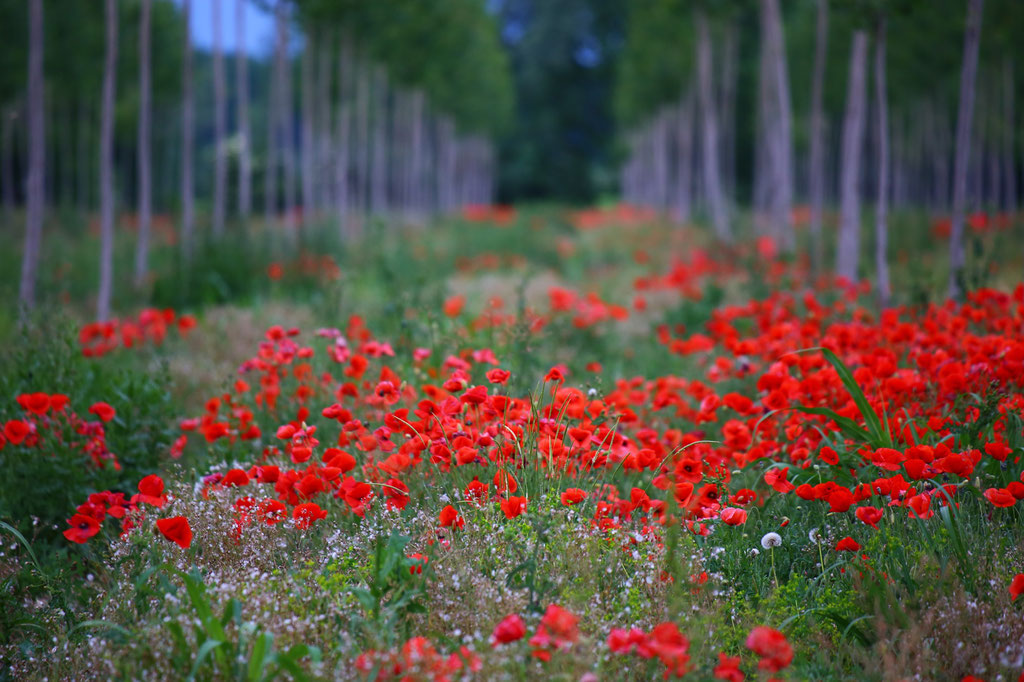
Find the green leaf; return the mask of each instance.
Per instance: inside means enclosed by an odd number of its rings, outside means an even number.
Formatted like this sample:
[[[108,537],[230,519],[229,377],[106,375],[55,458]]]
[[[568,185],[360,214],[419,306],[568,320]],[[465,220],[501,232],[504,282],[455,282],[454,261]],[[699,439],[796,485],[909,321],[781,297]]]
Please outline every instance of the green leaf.
[[[111,622],[103,620],[98,620],[94,619],[80,622],[70,629],[68,633],[69,637],[80,629],[94,628],[99,629],[104,629],[115,632],[125,638],[130,638],[131,634],[126,628]]]
[[[206,658],[208,658],[212,652],[224,643],[216,640],[206,640],[199,649],[194,663],[187,679],[194,680]]]
[[[264,633],[256,639],[249,662],[247,672],[247,679],[251,682],[261,682],[264,678],[264,670],[267,664],[272,657],[273,643],[273,635],[270,633]]]

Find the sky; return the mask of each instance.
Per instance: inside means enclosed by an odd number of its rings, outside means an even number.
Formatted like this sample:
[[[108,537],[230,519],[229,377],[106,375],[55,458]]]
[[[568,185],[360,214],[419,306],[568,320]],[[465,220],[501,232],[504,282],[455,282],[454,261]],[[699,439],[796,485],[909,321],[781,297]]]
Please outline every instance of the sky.
[[[255,57],[264,57],[272,52],[274,34],[273,19],[272,15],[247,0],[245,4],[245,34],[244,45],[246,52]],[[214,0],[192,0],[192,10],[191,25],[193,43],[201,49],[207,50],[211,48],[213,42],[212,15]],[[234,52],[237,46],[235,12],[236,14],[236,0],[220,0],[222,44],[226,52]],[[175,0],[179,5],[181,0]]]

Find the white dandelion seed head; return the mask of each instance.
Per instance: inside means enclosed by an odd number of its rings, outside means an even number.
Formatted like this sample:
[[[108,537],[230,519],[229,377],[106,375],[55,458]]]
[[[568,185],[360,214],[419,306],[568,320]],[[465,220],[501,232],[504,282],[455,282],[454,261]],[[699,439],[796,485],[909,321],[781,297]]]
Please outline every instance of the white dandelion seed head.
[[[822,536],[818,528],[813,528],[809,531],[808,536],[810,542],[817,544],[822,540]]]
[[[776,547],[782,545],[782,537],[777,533],[773,532],[769,532],[762,537],[761,542],[761,546],[765,549]]]

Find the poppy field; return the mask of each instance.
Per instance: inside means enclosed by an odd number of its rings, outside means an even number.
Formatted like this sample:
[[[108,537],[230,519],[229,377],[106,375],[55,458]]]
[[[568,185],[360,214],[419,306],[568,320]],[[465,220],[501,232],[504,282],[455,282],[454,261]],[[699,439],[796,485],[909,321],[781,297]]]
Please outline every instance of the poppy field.
[[[245,253],[223,266],[223,282],[245,284],[220,300],[203,300],[201,281],[166,308],[144,308],[110,323],[57,315],[12,332],[0,369],[0,461],[11,475],[1,484],[0,678],[4,679],[699,680],[1024,680],[1024,293],[1012,230],[985,216],[972,216],[971,287],[961,302],[940,297],[942,250],[929,251],[931,224],[893,233],[895,306],[879,311],[869,283],[840,282],[761,238],[722,248],[699,231],[625,205],[577,212],[476,207],[429,230],[369,233],[357,244],[276,248],[280,235],[256,235]]]

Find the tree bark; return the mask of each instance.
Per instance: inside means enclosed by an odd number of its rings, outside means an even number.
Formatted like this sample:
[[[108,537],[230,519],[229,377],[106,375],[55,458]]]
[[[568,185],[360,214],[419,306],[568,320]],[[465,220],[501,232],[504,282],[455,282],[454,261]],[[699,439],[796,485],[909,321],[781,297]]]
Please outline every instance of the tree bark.
[[[190,19],[191,0],[182,0],[183,20],[185,27],[182,61],[182,129],[182,236],[181,241],[183,253],[186,262],[190,262],[192,257],[194,236],[194,183],[193,179],[194,161],[194,126],[192,66],[191,27]]]
[[[877,161],[878,165],[877,178],[877,196],[875,230],[875,251],[877,290],[880,307],[884,309],[889,305],[891,293],[887,255],[887,244],[888,240],[887,219],[889,180],[889,138],[886,84],[886,28],[884,20],[879,20],[875,29],[875,88],[877,123]]]
[[[282,81],[286,48],[285,37],[280,25],[282,19],[277,16],[282,12],[278,3],[275,7],[275,41],[270,88],[270,100],[267,104],[267,157],[264,181],[265,221],[268,226],[275,222],[278,210],[278,181],[281,141]]]
[[[948,296],[953,299],[959,299],[963,293],[963,270],[965,265],[964,232],[967,192],[967,174],[971,143],[971,129],[983,4],[983,0],[968,0],[968,7],[960,88],[956,140],[953,188],[952,226],[950,240],[950,268],[948,286]]]
[[[810,229],[812,244],[812,261],[815,272],[820,272],[823,262],[823,249],[822,226],[824,203],[824,122],[823,99],[828,27],[828,0],[818,0],[810,118],[810,150],[809,169]]]
[[[852,282],[856,281],[858,272],[860,248],[860,194],[861,160],[863,151],[864,137],[867,44],[869,39],[863,30],[854,32],[851,50],[846,108],[842,140],[842,155],[840,175],[840,220],[837,250],[836,274]]]
[[[769,134],[769,147],[771,151],[771,173],[773,190],[769,199],[774,238],[781,249],[791,251],[795,245],[791,217],[793,197],[793,150],[791,125],[792,115],[784,36],[778,0],[762,0],[763,25],[768,48],[770,71],[772,118],[773,129]]]
[[[315,204],[319,213],[333,206],[332,194],[334,185],[331,180],[331,162],[333,146],[333,123],[331,115],[330,91],[332,83],[333,61],[331,51],[331,40],[323,37],[319,43],[318,56],[316,95],[316,129],[314,156],[316,170],[315,195]]]
[[[17,107],[13,105],[7,105],[0,112],[2,116],[2,132],[0,132],[0,170],[0,194],[2,198],[5,223],[11,223],[15,204],[14,155],[14,130],[17,119]]]
[[[423,187],[423,179],[426,172],[424,165],[425,158],[424,109],[424,96],[421,90],[416,90],[411,94],[410,105],[410,114],[412,127],[410,144],[411,148],[410,169],[409,209],[414,221],[422,220],[425,207]]]
[[[677,109],[675,124],[675,156],[676,162],[673,183],[675,200],[673,202],[677,220],[681,223],[686,223],[690,221],[692,212],[692,187],[693,179],[692,175],[693,163],[694,96],[691,89],[683,97]]]
[[[314,63],[316,52],[316,37],[309,32],[300,60],[301,94],[301,164],[302,214],[304,224],[308,223],[315,209],[314,182],[316,145],[314,141],[314,122],[315,108],[314,85]]]
[[[352,55],[348,36],[343,36],[341,42],[338,67],[338,106],[335,157],[334,161],[335,193],[335,208],[339,224],[339,233],[343,239],[349,236],[351,225],[349,220],[350,204],[349,179],[351,142],[351,105],[349,100],[352,71]]]
[[[150,18],[151,0],[141,0],[140,33],[139,41],[140,63],[138,139],[138,187],[139,199],[137,240],[135,258],[135,287],[142,287],[148,274],[148,258],[152,204],[151,193],[151,117],[152,113],[150,79]]]
[[[381,214],[388,212],[387,180],[388,176],[387,170],[388,148],[386,133],[388,118],[388,82],[384,68],[378,65],[374,68],[373,77],[373,145],[371,179],[371,208],[374,213]]]
[[[711,39],[706,17],[701,9],[696,11],[698,83],[702,124],[703,162],[703,173],[706,191],[716,238],[727,242],[733,239],[727,210],[722,190],[719,163],[718,133],[713,91],[711,53]]]
[[[245,0],[236,0],[235,6],[236,14],[236,79],[237,111],[237,127],[240,140],[238,178],[238,194],[239,216],[245,226],[250,218],[252,185],[251,137],[249,117],[248,59],[245,47]]]
[[[19,293],[19,301],[25,311],[35,306],[36,285],[41,246],[44,212],[43,179],[45,171],[45,123],[43,65],[43,0],[31,0],[29,6],[29,28],[28,85],[26,113],[28,128],[28,158],[26,184],[26,230]]]
[[[722,81],[720,97],[721,105],[722,136],[721,149],[723,185],[725,194],[735,202],[736,184],[736,113],[735,108],[738,76],[739,32],[735,22],[730,22],[726,28],[723,40],[721,69]]]
[[[99,164],[101,211],[101,235],[100,280],[97,308],[97,320],[104,321],[110,318],[113,287],[113,249],[115,221],[113,163],[113,139],[117,54],[117,0],[106,0],[106,52],[102,98],[102,114]]]
[[[282,128],[282,149],[284,194],[284,225],[289,238],[296,237],[295,162],[294,105],[291,87],[291,65],[287,55],[288,26],[285,6],[283,2],[278,2],[276,16],[279,56],[281,63],[280,103],[281,111],[279,122]]]
[[[225,69],[221,30],[221,0],[211,0],[212,21],[211,25],[213,36],[212,42],[215,119],[214,143],[215,165],[212,226],[214,237],[223,237],[225,227],[226,196],[227,186],[226,125],[226,96]]]
[[[1003,129],[1004,133],[1002,142],[1005,192],[1003,208],[1011,217],[1016,213],[1018,204],[1017,200],[1018,196],[1016,164],[1014,152],[1015,138],[1014,87],[1013,64],[1012,59],[1005,59],[1003,73],[1003,88],[1004,104]]]

